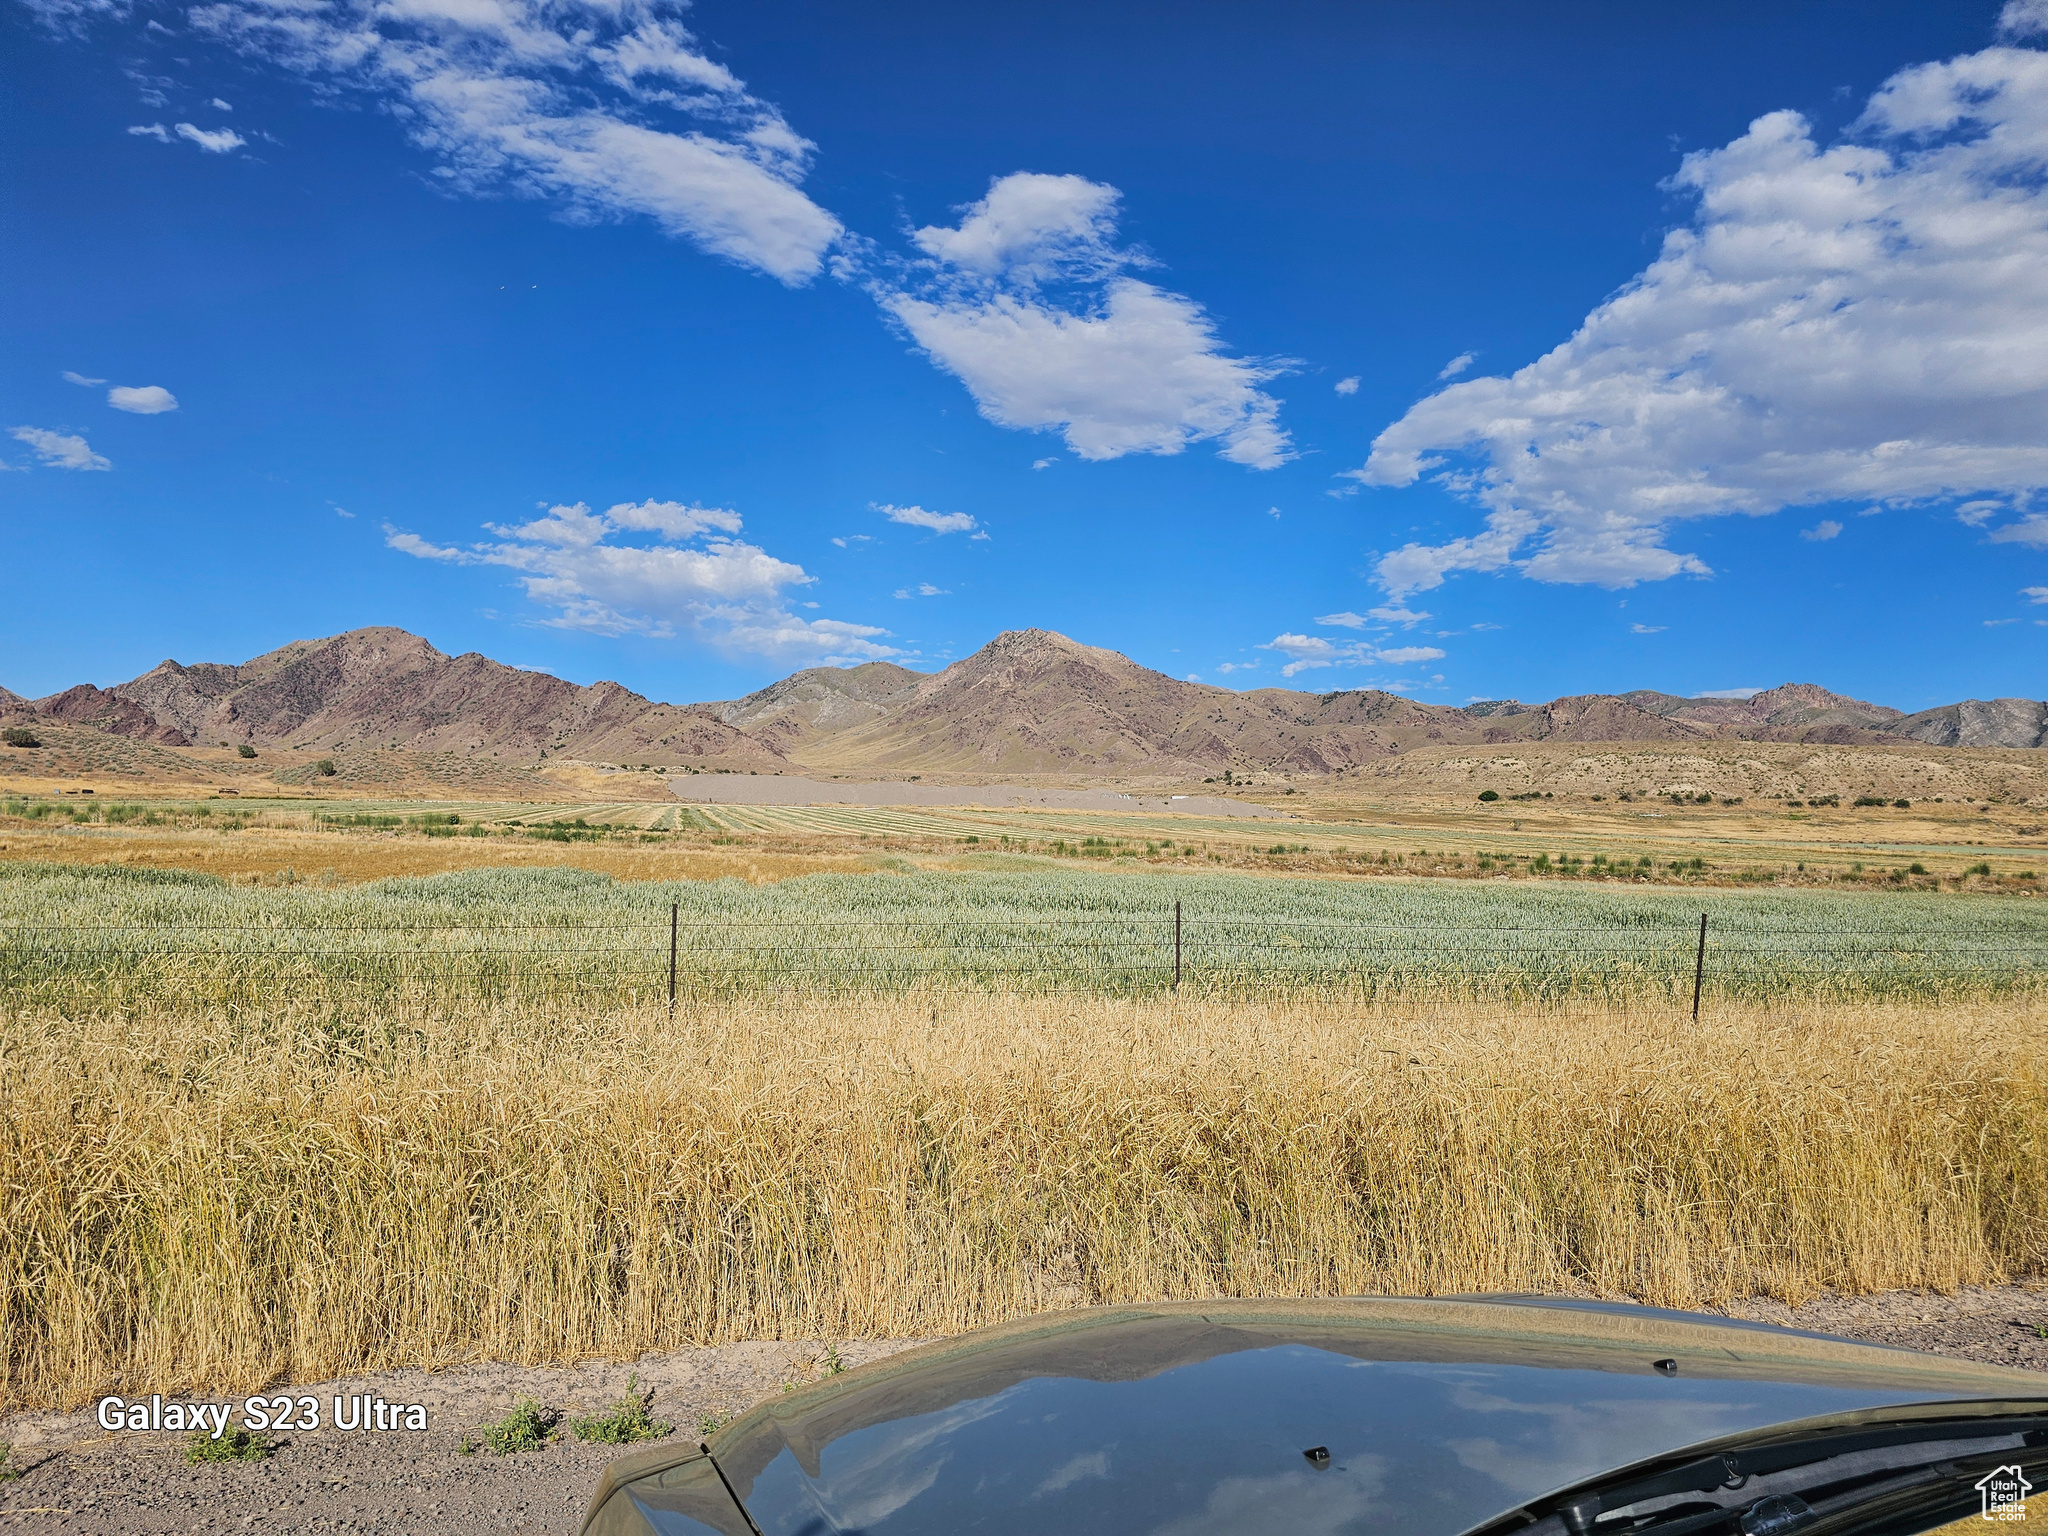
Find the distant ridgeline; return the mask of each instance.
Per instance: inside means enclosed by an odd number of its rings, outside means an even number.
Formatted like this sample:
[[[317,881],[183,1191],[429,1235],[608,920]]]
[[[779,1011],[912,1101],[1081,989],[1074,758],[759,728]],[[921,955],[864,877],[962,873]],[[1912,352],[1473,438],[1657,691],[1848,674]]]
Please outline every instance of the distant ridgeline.
[[[2048,747],[2048,703],[2031,699],[1967,700],[1909,715],[1804,684],[1787,684],[1743,699],[1685,698],[1653,691],[1564,697],[1538,706],[1498,700],[1459,707],[1424,704],[1374,689],[1315,694],[1276,688],[1240,692],[1182,681],[1045,630],[1010,631],[936,674],[885,663],[804,670],[740,700],[679,706],[652,702],[610,681],[584,687],[468,653],[451,658],[405,630],[368,627],[323,640],[299,641],[240,665],[166,662],[110,690],[84,684],[32,702],[0,688],[0,725],[31,735],[38,722],[82,726],[157,746],[335,752],[399,749],[533,763],[547,758],[758,773],[817,771],[1214,775],[1232,769],[1326,775],[1415,749],[1554,741],[1680,743],[1738,739],[1847,746]]]

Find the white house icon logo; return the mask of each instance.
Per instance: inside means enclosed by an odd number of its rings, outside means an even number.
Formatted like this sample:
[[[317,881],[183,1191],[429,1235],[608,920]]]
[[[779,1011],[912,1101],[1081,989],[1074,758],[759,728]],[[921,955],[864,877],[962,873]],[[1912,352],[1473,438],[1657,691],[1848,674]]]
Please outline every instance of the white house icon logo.
[[[2032,1485],[2023,1477],[2021,1467],[2015,1464],[1996,1469],[1974,1485],[1982,1496],[1982,1519],[1993,1521],[2020,1522],[2026,1519],[2025,1501]]]

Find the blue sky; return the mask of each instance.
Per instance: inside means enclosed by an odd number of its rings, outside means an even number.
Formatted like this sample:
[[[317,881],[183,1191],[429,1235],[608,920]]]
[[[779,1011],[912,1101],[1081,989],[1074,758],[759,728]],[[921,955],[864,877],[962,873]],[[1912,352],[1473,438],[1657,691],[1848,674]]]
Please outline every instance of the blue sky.
[[[1653,687],[1686,694],[1807,679],[1903,708],[2048,689],[2048,0],[1956,5],[1048,4],[1027,8],[497,0],[0,0],[8,133],[0,397],[0,513],[12,558],[0,682],[28,696],[375,623],[406,626],[438,644],[680,701],[735,696],[804,665],[881,656],[935,668],[1009,627],[1044,626],[1225,687],[1393,688],[1437,703]]]

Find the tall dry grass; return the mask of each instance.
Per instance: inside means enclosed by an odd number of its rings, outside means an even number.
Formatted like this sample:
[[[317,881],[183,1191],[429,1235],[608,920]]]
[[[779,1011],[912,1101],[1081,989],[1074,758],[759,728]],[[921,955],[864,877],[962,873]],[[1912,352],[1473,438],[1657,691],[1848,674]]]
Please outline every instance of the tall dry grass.
[[[741,1338],[932,1334],[1085,1301],[1210,1295],[1563,1289],[1683,1305],[1739,1294],[1985,1283],[2048,1265],[2048,1006],[2039,998],[1947,1005],[1724,1005],[1697,1028],[1667,1008],[1127,1002],[933,995],[885,1001],[755,1001],[670,1021],[659,1011],[333,1015],[169,1013],[71,1018],[17,1012],[0,1023],[0,1299],[9,1404],[75,1403],[100,1390],[232,1386],[481,1356],[540,1362]]]

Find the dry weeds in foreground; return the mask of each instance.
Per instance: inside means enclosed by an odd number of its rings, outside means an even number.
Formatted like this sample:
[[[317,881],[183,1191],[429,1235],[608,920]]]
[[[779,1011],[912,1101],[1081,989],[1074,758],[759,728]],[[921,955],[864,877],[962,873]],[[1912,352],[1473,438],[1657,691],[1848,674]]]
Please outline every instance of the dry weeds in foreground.
[[[1524,1290],[1597,1292],[1681,1305],[1735,1295],[1997,1282],[2048,1261],[2048,1003],[1720,1008],[1698,1028],[1657,1008],[1130,1003],[939,995],[870,1002],[761,1001],[669,1021],[660,1011],[324,1018],[279,1016],[8,1017],[0,1027],[0,1220],[7,1405],[71,1404],[103,1389],[239,1386],[481,1356],[535,1363],[734,1339],[933,1334],[1086,1301],[1215,1295]]]

